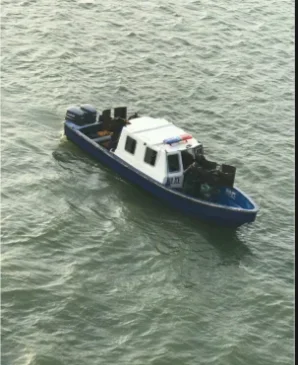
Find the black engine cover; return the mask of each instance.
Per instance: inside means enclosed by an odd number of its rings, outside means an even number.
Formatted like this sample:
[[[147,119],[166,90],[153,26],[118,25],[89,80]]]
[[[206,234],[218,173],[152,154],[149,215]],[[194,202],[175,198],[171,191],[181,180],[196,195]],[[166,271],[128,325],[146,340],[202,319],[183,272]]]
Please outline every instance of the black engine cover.
[[[77,125],[84,125],[85,123],[85,113],[81,108],[76,106],[71,106],[73,107],[68,108],[66,112],[65,119],[67,121],[69,121]]]
[[[91,105],[87,104],[85,104],[80,107],[74,106],[68,108],[65,116],[65,120],[71,121],[77,125],[81,126],[89,124],[92,124],[96,122],[96,116],[97,112],[95,108]]]
[[[81,106],[81,109],[84,111],[85,115],[85,124],[92,124],[96,122],[96,118],[97,112],[95,108],[91,105],[89,104],[85,104]]]

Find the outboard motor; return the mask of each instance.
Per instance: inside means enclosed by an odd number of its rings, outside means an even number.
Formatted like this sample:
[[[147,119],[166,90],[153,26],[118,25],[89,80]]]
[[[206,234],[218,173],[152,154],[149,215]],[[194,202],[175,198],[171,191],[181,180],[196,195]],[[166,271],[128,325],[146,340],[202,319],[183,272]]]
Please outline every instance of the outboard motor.
[[[85,124],[85,113],[81,108],[76,106],[72,106],[67,109],[65,117],[65,121],[69,121],[77,125],[79,125],[81,126]]]
[[[84,119],[85,120],[85,124],[92,124],[96,122],[96,118],[97,112],[95,108],[91,105],[89,104],[85,104],[81,106],[81,111],[82,109],[85,114]]]

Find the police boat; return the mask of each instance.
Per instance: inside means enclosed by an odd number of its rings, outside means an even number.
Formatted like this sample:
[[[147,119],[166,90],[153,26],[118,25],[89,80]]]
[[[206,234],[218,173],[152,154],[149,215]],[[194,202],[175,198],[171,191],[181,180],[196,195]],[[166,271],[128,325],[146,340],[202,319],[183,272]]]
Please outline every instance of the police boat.
[[[67,109],[64,124],[64,130],[66,137],[95,159],[109,167],[128,181],[139,186],[167,204],[183,213],[199,219],[231,227],[236,227],[255,221],[259,208],[251,198],[234,185],[236,168],[226,164],[220,164],[207,160],[204,154],[203,145],[190,134],[165,119],[146,116],[140,116],[136,114],[127,117],[127,107],[118,107],[113,110],[107,109],[100,113],[91,105],[85,104],[80,106],[72,106]]]

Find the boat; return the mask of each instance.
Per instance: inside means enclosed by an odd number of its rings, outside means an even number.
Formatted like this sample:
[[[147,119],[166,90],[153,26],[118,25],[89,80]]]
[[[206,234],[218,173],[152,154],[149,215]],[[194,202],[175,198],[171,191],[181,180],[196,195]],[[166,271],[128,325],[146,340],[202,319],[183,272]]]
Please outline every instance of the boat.
[[[72,106],[67,109],[64,122],[64,132],[67,138],[92,157],[101,163],[109,167],[126,180],[137,185],[171,207],[197,219],[231,227],[238,227],[244,224],[254,222],[259,209],[256,203],[246,194],[234,185],[236,170],[234,166],[214,162],[207,159],[204,153],[203,145],[193,136],[164,118],[153,118],[149,116],[141,116],[137,113],[127,116],[127,107],[120,107],[114,108],[112,117],[112,109],[106,109],[99,113],[94,106],[88,104],[77,106]]]

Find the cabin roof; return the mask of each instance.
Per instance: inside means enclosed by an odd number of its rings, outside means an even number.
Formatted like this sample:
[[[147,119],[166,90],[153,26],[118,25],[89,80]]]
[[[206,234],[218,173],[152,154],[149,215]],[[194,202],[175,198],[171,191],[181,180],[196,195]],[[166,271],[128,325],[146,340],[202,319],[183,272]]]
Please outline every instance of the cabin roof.
[[[168,152],[174,152],[174,151],[186,149],[186,145],[190,145],[194,147],[200,144],[196,139],[192,138],[187,140],[187,142],[183,141],[178,143],[174,143],[171,145],[162,142],[166,139],[187,134],[184,130],[174,125],[170,122],[165,119],[161,118],[154,118],[145,116],[130,120],[130,124],[126,126],[128,132],[132,134],[136,139],[141,140],[150,146],[156,149],[162,149]]]

